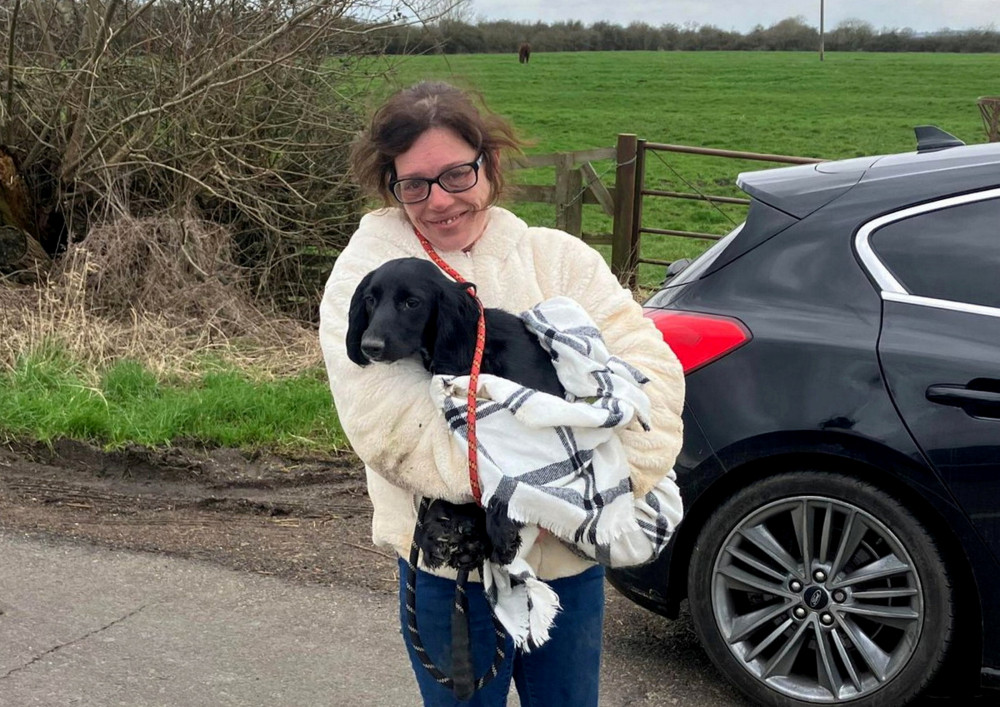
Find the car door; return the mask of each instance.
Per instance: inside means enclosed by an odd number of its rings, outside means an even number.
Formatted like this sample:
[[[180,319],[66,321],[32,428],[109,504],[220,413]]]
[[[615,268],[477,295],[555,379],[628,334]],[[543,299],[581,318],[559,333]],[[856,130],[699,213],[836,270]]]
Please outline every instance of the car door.
[[[855,243],[862,260],[882,289],[883,321],[879,344],[879,356],[889,391],[912,436],[963,507],[996,558],[1000,558],[1000,285],[1000,188],[918,206],[878,219],[860,230]]]

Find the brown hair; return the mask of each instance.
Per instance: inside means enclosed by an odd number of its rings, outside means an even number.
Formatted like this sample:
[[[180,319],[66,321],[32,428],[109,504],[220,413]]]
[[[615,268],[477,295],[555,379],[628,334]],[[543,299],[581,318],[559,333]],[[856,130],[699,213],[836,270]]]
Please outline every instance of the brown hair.
[[[520,152],[521,142],[506,119],[478,106],[469,93],[447,83],[424,81],[396,92],[374,113],[369,128],[360,134],[352,146],[351,163],[356,179],[364,191],[381,199],[385,206],[397,204],[388,186],[394,175],[394,159],[406,152],[420,136],[430,128],[440,127],[452,130],[484,155],[483,168],[491,186],[491,203],[496,203],[502,194],[504,186],[503,168],[496,157],[503,151]]]

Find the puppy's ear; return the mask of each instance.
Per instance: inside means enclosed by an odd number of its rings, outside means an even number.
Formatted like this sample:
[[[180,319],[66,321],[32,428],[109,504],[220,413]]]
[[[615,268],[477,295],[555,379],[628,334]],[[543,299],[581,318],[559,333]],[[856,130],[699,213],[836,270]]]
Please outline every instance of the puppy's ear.
[[[434,373],[461,375],[469,373],[475,348],[476,330],[479,314],[478,306],[470,294],[466,283],[449,282],[441,289],[437,304],[437,312],[432,324],[429,328],[434,330],[430,336],[425,334],[425,338],[433,338],[433,344],[428,350],[430,361],[430,370]]]
[[[358,285],[352,297],[348,314],[348,330],[346,336],[346,345],[347,353],[351,361],[361,366],[365,366],[370,363],[361,350],[361,341],[369,322],[368,312],[364,300],[368,287],[373,277],[373,272],[366,275]]]

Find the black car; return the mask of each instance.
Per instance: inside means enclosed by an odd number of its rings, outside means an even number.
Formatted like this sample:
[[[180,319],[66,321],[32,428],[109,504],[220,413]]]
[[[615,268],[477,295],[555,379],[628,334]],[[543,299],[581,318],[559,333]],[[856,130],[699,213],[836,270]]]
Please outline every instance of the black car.
[[[746,221],[668,281],[645,307],[686,368],[685,442],[676,466],[687,512],[667,552],[651,565],[608,573],[612,584],[636,603],[673,618],[685,596],[701,643],[717,667],[757,703],[773,705],[899,705],[940,686],[1000,687],[1000,189],[1000,144],[968,146],[935,128],[918,128],[918,151],[740,174],[738,184],[752,198]]]

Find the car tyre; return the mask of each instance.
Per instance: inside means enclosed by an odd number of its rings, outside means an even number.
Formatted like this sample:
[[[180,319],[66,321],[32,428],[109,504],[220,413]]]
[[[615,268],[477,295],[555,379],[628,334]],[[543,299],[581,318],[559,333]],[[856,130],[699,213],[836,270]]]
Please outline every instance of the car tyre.
[[[954,626],[953,593],[944,561],[930,534],[903,504],[879,488],[846,475],[821,471],[797,471],[774,475],[737,491],[706,521],[693,550],[688,581],[690,610],[698,636],[714,664],[756,703],[767,705],[849,704],[853,707],[897,706],[906,704],[924,690],[945,658]]]

